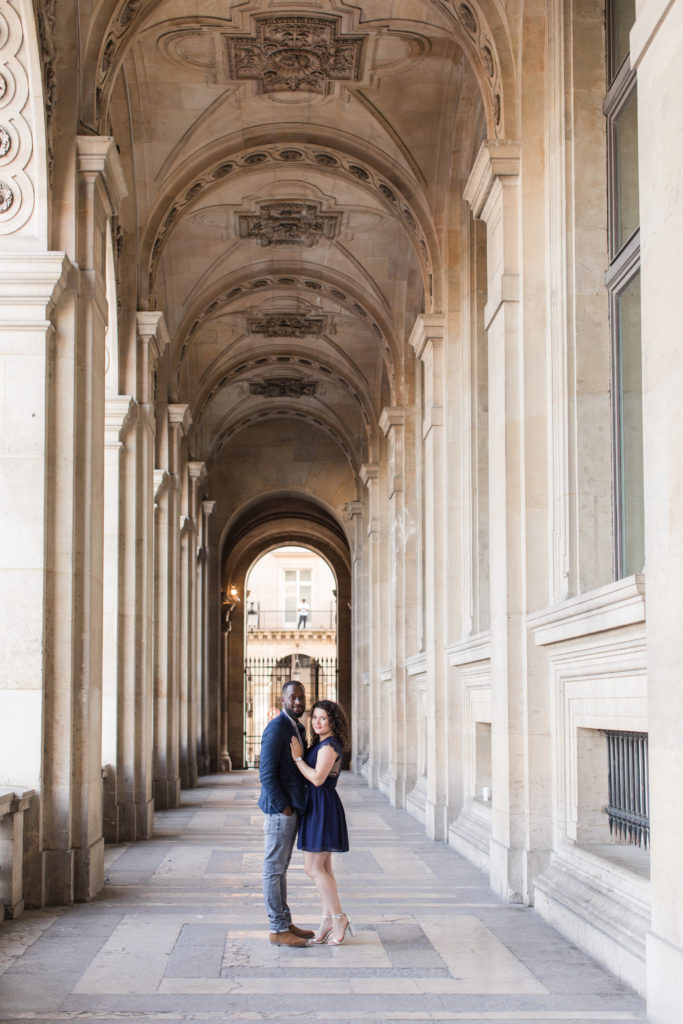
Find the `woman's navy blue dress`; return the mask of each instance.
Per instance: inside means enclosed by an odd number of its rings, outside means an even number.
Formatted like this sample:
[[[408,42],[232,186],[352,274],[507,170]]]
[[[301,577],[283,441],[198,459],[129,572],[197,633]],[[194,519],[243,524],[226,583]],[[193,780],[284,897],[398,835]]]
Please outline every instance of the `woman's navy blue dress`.
[[[336,789],[341,763],[342,747],[334,737],[327,737],[311,749],[305,756],[305,761],[310,767],[315,768],[318,752],[324,745],[331,745],[338,755],[338,759],[322,785],[318,787],[309,784],[307,809],[300,821],[297,848],[307,852],[347,852],[349,848],[347,826],[343,807]]]

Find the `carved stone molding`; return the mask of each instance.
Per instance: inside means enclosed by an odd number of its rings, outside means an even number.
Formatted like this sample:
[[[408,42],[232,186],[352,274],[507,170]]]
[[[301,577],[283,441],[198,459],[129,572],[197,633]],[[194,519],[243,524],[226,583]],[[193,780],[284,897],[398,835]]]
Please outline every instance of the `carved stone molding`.
[[[260,204],[258,214],[254,215],[239,215],[239,232],[241,238],[256,239],[261,246],[280,245],[301,245],[308,248],[325,239],[332,239],[338,232],[341,214],[321,213],[318,204],[293,201],[279,201]]]
[[[265,93],[304,91],[325,95],[334,81],[358,81],[361,76],[364,36],[340,36],[338,19],[327,17],[269,16],[255,19],[255,35],[251,37],[225,37],[230,77],[236,80],[256,80],[259,91]]]
[[[30,161],[36,146],[34,135],[36,127],[33,123],[28,100],[31,86],[26,64],[25,26],[20,15],[11,4],[5,3],[0,6],[0,149],[0,235],[10,235],[23,227],[35,210],[35,165]]]
[[[283,397],[296,398],[315,395],[319,384],[311,379],[295,377],[268,377],[261,381],[248,381],[249,394],[270,398],[279,398]]]
[[[482,79],[497,138],[503,135],[502,82],[499,60],[491,31],[481,10],[472,0],[468,3],[452,0],[453,9],[457,19],[464,30],[465,38],[475,54],[485,73]]]
[[[248,318],[247,324],[248,332],[266,337],[292,337],[319,336],[325,328],[327,320],[326,316],[320,316],[288,312],[276,312],[260,317]]]

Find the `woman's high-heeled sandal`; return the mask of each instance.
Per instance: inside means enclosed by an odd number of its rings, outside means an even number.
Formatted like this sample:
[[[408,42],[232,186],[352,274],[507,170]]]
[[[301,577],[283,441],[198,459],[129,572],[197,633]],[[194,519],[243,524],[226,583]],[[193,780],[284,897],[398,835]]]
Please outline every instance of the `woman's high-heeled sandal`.
[[[332,936],[327,939],[329,945],[339,945],[343,943],[345,939],[347,929],[353,938],[355,932],[351,922],[347,915],[343,913],[331,915],[332,919],[340,919],[346,916],[346,924],[341,938],[337,939]]]
[[[327,920],[331,920],[331,915],[323,915],[322,918],[320,927],[313,940],[317,944],[323,944],[332,931],[332,923],[323,933],[323,922]]]

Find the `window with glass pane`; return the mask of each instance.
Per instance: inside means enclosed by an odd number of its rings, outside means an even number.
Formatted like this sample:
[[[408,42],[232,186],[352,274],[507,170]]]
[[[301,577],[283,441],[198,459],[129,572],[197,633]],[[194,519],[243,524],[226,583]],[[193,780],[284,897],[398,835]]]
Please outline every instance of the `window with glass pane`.
[[[610,29],[610,51],[608,64],[610,72],[610,83],[614,78],[629,52],[629,35],[635,20],[635,0],[609,0],[608,9],[608,25]]]
[[[286,625],[296,625],[298,618],[298,610],[301,600],[305,598],[310,610],[311,606],[311,584],[312,574],[310,569],[289,569],[284,571],[284,621]]]
[[[613,254],[617,253],[633,234],[639,224],[638,138],[637,105],[637,91],[634,85],[613,120],[614,206],[614,215],[613,220],[614,232],[612,250]]]
[[[617,478],[620,528],[619,547],[620,575],[625,576],[642,571],[644,564],[643,432],[642,421],[642,372],[640,294],[640,276],[638,272],[616,296],[615,321],[617,340],[616,363],[616,393],[618,425]]]
[[[607,45],[609,84],[604,106],[607,121],[609,242],[610,265],[605,276],[610,299],[610,318],[612,373],[615,571],[617,578],[643,571],[645,558],[644,543],[642,376],[640,284],[638,145],[638,123],[636,73],[629,65],[629,37],[635,18],[635,0],[607,0]]]

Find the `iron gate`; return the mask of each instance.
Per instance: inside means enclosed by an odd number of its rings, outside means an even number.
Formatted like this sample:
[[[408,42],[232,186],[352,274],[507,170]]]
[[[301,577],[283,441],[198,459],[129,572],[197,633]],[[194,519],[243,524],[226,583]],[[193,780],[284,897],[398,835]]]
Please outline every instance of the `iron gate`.
[[[291,679],[300,682],[305,687],[308,707],[317,699],[337,700],[337,658],[315,659],[305,655],[292,654],[279,659],[273,658],[246,658],[244,668],[244,717],[245,763],[246,767],[258,767],[262,732],[270,719],[281,712],[281,690],[284,683]]]

